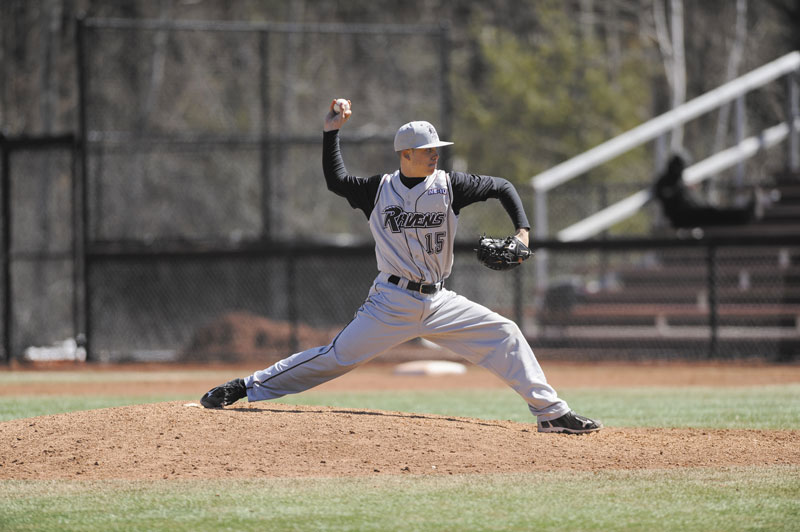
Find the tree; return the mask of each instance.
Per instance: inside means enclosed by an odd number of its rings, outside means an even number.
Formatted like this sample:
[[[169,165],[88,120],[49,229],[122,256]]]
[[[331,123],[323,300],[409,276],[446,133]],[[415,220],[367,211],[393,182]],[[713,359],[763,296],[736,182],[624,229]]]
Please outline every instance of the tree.
[[[669,30],[667,26],[665,7],[662,0],[653,0],[653,11],[657,40],[664,64],[664,69],[671,93],[671,106],[672,110],[686,101],[686,68],[684,46],[684,39],[683,4],[682,0],[669,0],[670,7]],[[679,149],[683,144],[683,126],[673,129],[670,145],[672,151]]]
[[[785,52],[796,50],[800,50],[800,0],[768,0],[768,4],[772,6],[779,15],[783,22],[779,36],[785,44]]]
[[[474,18],[471,27],[476,46],[473,52],[470,83],[456,85],[457,128],[461,140],[455,151],[471,166],[488,169],[525,183],[533,175],[640,123],[649,113],[648,69],[639,56],[631,54],[609,69],[603,45],[582,30],[570,15],[569,9],[559,2],[527,2],[525,8],[536,12],[535,22],[522,32],[486,25],[480,17]],[[631,158],[611,164],[591,176],[595,180],[622,179],[625,166],[630,170]],[[627,46],[638,46],[637,39],[628,39]]]

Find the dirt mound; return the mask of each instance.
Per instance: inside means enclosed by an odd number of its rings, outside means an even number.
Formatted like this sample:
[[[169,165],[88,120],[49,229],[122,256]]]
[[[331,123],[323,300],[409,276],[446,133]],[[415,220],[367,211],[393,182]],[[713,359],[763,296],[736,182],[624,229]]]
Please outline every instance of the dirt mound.
[[[273,320],[246,312],[232,312],[222,316],[198,329],[191,337],[188,345],[178,356],[179,362],[210,362],[237,363],[251,361],[257,361],[261,364],[269,365],[301,349],[326,344],[334,337],[338,330],[315,329],[305,324],[293,326],[290,322]]]
[[[610,429],[583,436],[538,434],[534,424],[396,412],[285,405],[274,403],[238,404],[220,411],[187,406],[182,401],[96,410],[0,422],[0,479],[85,478],[89,479],[226,478],[340,476],[358,476],[384,474],[449,474],[559,470],[629,469],[739,465],[800,464],[800,431],[715,430],[699,429]]]

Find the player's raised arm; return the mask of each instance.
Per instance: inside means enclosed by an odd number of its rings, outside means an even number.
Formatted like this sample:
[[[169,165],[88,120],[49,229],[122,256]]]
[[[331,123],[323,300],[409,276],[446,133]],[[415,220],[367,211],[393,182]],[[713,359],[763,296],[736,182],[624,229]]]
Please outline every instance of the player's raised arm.
[[[352,114],[351,104],[350,100],[339,98],[331,101],[328,112],[325,117],[323,130],[326,131],[338,130],[347,122]]]
[[[341,153],[339,142],[339,129],[349,118],[352,113],[350,100],[336,99],[331,102],[329,111],[325,118],[325,127],[323,135],[322,164],[323,172],[328,190],[342,197],[346,198],[352,207],[362,210],[367,217],[371,214],[379,182],[380,175],[369,178],[362,178],[348,174]]]

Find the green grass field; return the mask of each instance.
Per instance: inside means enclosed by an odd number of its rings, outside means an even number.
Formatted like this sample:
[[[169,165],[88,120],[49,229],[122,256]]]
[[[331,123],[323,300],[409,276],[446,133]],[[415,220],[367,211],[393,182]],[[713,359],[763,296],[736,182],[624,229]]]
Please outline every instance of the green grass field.
[[[530,473],[506,475],[392,476],[361,478],[272,479],[240,481],[221,479],[196,481],[0,481],[0,531],[33,530],[238,530],[659,530],[797,530],[800,515],[800,465],[764,467],[689,468],[664,470]],[[608,426],[743,428],[800,430],[800,384],[761,387],[709,388],[564,389],[560,392],[576,410],[601,418]],[[517,396],[504,389],[446,390],[442,391],[333,393],[309,392],[283,401],[294,404],[320,404],[345,407],[394,410],[521,421],[533,421]],[[16,397],[0,397],[0,420],[112,406],[169,400],[198,400],[192,396],[115,397]],[[21,374],[0,374],[0,384]],[[80,379],[80,372],[68,377]]]
[[[576,389],[563,388],[559,392],[576,410],[586,415],[599,417],[607,426],[628,427],[682,427],[715,428],[800,429],[800,384],[726,388],[684,387]],[[320,392],[310,391],[300,395],[283,398],[279,402],[302,405],[318,405],[424,413],[526,422],[534,421],[525,405],[513,391],[506,389],[475,389],[473,390],[365,392]],[[198,401],[200,397],[193,395],[165,395],[148,396],[0,396],[0,421],[58,413],[134,404],[176,400]]]
[[[3,482],[0,509],[1,530],[122,531],[168,530],[172,531],[249,530],[302,531],[395,531],[540,530],[669,530],[692,531],[726,530],[796,530],[800,512],[800,468],[777,468],[695,469],[660,471],[577,473],[554,472],[533,474],[363,478],[283,479],[238,481],[220,480],[207,481]]]

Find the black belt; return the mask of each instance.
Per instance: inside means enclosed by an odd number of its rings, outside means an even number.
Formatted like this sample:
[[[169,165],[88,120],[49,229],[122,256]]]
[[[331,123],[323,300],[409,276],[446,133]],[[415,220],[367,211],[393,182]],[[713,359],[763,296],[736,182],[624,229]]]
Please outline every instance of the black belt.
[[[425,294],[433,294],[442,288],[443,283],[441,282],[434,284],[423,284],[411,281],[408,281],[406,288],[409,290]],[[390,275],[387,280],[391,283],[399,286],[401,278],[395,275]]]

